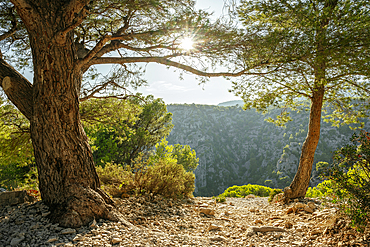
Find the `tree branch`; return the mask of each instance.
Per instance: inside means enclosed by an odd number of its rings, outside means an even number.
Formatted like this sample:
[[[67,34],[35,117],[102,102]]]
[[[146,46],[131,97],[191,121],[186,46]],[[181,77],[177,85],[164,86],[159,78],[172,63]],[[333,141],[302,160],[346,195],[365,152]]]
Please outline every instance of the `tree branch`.
[[[84,58],[79,60],[76,64],[76,67],[77,69],[81,69],[85,66],[84,65],[88,64],[93,57],[101,50],[106,43],[110,40],[111,36],[107,36],[109,35],[105,36],[96,44],[96,45]]]
[[[354,81],[348,80],[347,82],[353,86],[362,90],[366,92],[370,95],[370,90],[368,88],[362,87],[362,86],[358,84],[353,82]]]
[[[134,47],[118,42],[111,42],[111,43],[104,46],[95,56],[96,57],[100,57],[108,53],[119,49],[122,48],[133,51],[140,52],[149,52],[153,50],[160,49],[175,50],[177,49],[172,46],[158,45],[145,47],[141,48]]]
[[[64,44],[66,40],[67,34],[81,24],[86,17],[89,12],[88,10],[84,8],[88,3],[90,1],[82,0],[73,0],[67,4],[63,9],[64,15],[67,23],[72,23],[64,29],[60,31],[55,35],[54,39],[56,43],[60,44]]]
[[[39,15],[32,5],[30,5],[27,0],[10,0],[14,5],[16,9],[18,14],[21,18],[23,22],[28,28],[29,30],[33,30],[36,29],[37,22],[35,21],[39,19]]]
[[[71,0],[68,4],[64,6],[63,10],[64,14],[66,17],[68,16],[72,19],[68,20],[68,19],[65,21],[71,21],[75,19],[75,14],[80,13],[83,11],[84,7],[88,4],[90,0]]]
[[[113,64],[136,63],[142,62],[147,63],[156,63],[181,69],[192,73],[199,76],[210,77],[218,77],[222,76],[229,77],[237,77],[243,75],[261,75],[271,73],[269,72],[246,72],[249,70],[254,69],[252,68],[244,69],[238,72],[219,72],[215,73],[198,70],[188,65],[180,64],[182,63],[172,61],[166,58],[160,57],[127,57],[123,58],[119,57],[104,57],[92,59],[88,65],[99,64]]]
[[[17,21],[15,16],[12,10],[14,8],[11,8],[9,12],[10,12],[10,15],[12,15],[12,22],[11,20],[12,28],[10,30],[5,33],[1,35],[0,36],[0,41],[4,40],[5,39],[6,39],[11,36],[16,32],[17,28]]]
[[[33,99],[32,84],[12,67],[1,58],[0,59],[0,84],[6,94],[11,102],[17,107],[28,120],[32,119],[33,111]]]

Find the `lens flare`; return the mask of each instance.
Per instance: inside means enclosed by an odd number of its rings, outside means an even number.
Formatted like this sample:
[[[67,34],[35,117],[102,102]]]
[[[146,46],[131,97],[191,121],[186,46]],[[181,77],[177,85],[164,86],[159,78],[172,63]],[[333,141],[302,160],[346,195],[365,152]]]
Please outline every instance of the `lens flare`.
[[[179,47],[180,48],[184,50],[189,50],[194,49],[194,40],[193,42],[192,38],[188,37],[185,37],[185,38],[181,40]]]

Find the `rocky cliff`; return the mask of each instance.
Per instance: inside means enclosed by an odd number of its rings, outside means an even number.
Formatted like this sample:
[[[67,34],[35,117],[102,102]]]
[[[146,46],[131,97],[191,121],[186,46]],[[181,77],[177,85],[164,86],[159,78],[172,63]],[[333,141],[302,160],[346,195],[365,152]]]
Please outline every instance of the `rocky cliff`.
[[[174,127],[170,135],[167,139],[170,144],[190,145],[195,150],[200,161],[199,165],[195,172],[196,178],[196,188],[195,195],[210,196],[219,194],[232,185],[253,184],[267,185],[282,188],[291,182],[297,169],[301,146],[307,134],[308,116],[307,112],[298,113],[292,112],[293,122],[289,122],[285,128],[278,127],[263,120],[270,115],[263,115],[253,110],[244,111],[239,106],[230,106],[186,105],[167,105],[168,111],[173,113],[173,121]],[[315,157],[315,163],[322,161],[330,162],[334,150],[348,142],[353,132],[348,126],[336,128],[327,123],[322,123],[321,137]],[[278,114],[278,109],[270,114],[272,116]],[[365,128],[370,129],[368,121]]]

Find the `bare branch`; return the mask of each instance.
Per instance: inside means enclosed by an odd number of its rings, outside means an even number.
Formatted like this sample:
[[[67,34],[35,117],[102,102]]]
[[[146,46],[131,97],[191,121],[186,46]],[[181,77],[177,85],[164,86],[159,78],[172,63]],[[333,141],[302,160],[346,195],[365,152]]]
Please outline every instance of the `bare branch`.
[[[207,72],[196,69],[188,65],[185,65],[178,62],[172,61],[166,58],[162,57],[123,57],[125,58],[117,57],[103,57],[101,58],[96,58],[91,60],[89,64],[90,66],[94,64],[116,64],[133,63],[137,63],[141,62],[146,63],[156,63],[181,69],[192,73],[199,76],[210,77],[219,77],[223,76],[228,77],[237,77],[243,75],[262,75],[271,73],[271,71],[267,72],[247,72],[255,67],[251,68],[244,69],[238,72]],[[256,67],[260,65],[256,65]]]
[[[27,0],[10,0],[14,5],[16,9],[18,14],[21,18],[23,22],[28,28],[29,30],[33,30],[36,29],[37,21],[35,21],[39,19],[39,15],[32,5],[30,5]]]
[[[82,67],[88,63],[103,47],[103,46],[110,40],[111,36],[106,35],[108,36],[104,36],[96,45],[84,58],[79,60],[76,65],[77,70],[78,69],[82,69]]]
[[[60,31],[56,34],[54,39],[56,43],[60,44],[64,44],[66,40],[67,34],[81,24],[86,17],[89,12],[85,9],[82,9],[80,13],[77,15],[76,16],[72,24],[63,30]]]
[[[139,98],[138,96],[132,95],[121,94],[119,95],[102,96],[98,96],[90,95],[86,97],[80,98],[80,102],[82,102],[92,98],[99,99],[108,99],[113,98],[120,99],[124,100],[130,97],[135,97]]]
[[[81,102],[93,97],[95,94],[106,88],[109,84],[109,82],[105,82],[104,84],[100,85],[97,86],[90,90],[93,91],[88,95],[84,97],[80,98],[80,100]]]
[[[6,94],[10,100],[22,113],[29,121],[32,117],[33,111],[33,101],[32,84],[12,67],[1,58],[0,59],[0,84]]]
[[[160,49],[175,50],[177,49],[172,46],[160,45],[151,46],[140,48],[129,46],[129,45],[117,42],[110,42],[112,43],[108,44],[101,49],[95,56],[96,57],[100,57],[108,53],[119,49],[122,48],[133,51],[140,52],[149,52],[153,50]]]
[[[370,90],[368,88],[362,87],[362,86],[358,84],[353,82],[354,81],[348,80],[347,82],[353,86],[362,90],[366,92],[370,95]]]

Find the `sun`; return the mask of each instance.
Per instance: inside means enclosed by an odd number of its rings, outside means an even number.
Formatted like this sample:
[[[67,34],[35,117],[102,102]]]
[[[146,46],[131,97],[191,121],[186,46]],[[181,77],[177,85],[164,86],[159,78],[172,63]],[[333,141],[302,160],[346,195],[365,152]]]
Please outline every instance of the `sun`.
[[[194,42],[191,37],[186,37],[184,38],[180,41],[180,43],[179,48],[185,50],[190,50],[194,49]]]

